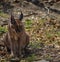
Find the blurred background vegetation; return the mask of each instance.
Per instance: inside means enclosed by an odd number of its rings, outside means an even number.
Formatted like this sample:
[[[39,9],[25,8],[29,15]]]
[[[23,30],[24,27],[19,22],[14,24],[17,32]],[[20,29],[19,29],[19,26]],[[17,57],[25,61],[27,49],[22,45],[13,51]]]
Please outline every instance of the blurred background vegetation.
[[[51,60],[53,62],[57,60],[58,62],[60,59],[60,14],[57,14],[53,12],[48,13],[50,14],[46,13],[47,12],[43,9],[38,7],[33,4],[32,3],[31,5],[32,0],[30,0],[31,2],[27,2],[28,0],[27,1],[23,0],[20,0],[16,2],[15,0],[14,1],[12,0],[0,0],[0,36],[1,38],[4,34],[4,33],[8,32],[7,25],[8,27],[8,23],[10,19],[10,15],[11,11],[14,12],[14,15],[17,19],[19,14],[17,13],[20,12],[21,9],[24,15],[25,16],[27,14],[28,15],[32,13],[33,15],[28,16],[26,17],[24,17],[23,22],[27,33],[29,34],[30,38],[30,44],[29,45],[31,49],[32,49],[34,53],[32,54],[28,57],[21,61],[22,62],[33,62],[35,60],[42,60],[40,59]],[[6,62],[6,60],[5,59],[1,59],[1,62]],[[43,0],[43,3],[42,0],[41,1],[43,4],[44,2],[45,1],[49,3],[47,5],[50,3],[46,0]],[[53,5],[54,4],[58,3],[57,2],[57,0],[56,1],[55,3],[55,0],[54,1]],[[37,15],[33,14],[33,13],[37,13]],[[51,2],[53,0],[49,1]],[[40,0],[39,1],[40,3]]]

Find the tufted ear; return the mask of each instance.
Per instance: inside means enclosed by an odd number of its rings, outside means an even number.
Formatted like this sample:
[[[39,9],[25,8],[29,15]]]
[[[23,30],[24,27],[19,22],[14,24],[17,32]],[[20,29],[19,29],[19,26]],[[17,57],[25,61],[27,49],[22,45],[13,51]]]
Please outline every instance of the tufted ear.
[[[19,17],[19,19],[21,22],[23,18],[23,14],[21,10],[21,13]]]
[[[11,13],[11,24],[15,24],[16,22],[13,15]]]

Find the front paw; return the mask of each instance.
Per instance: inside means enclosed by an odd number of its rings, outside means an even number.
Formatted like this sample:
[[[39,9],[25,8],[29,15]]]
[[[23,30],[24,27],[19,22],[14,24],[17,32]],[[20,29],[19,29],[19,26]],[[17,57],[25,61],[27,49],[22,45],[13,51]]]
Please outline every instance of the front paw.
[[[12,52],[10,55],[10,58],[13,58],[14,56],[14,54]]]

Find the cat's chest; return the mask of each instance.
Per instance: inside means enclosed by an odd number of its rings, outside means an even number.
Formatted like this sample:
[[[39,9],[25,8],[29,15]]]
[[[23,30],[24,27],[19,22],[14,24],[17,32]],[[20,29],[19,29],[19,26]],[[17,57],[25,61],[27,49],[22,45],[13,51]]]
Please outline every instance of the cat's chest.
[[[12,39],[16,40],[17,41],[23,40],[24,36],[25,33],[23,32],[17,33],[13,32],[15,33],[12,33],[12,35],[10,35]]]

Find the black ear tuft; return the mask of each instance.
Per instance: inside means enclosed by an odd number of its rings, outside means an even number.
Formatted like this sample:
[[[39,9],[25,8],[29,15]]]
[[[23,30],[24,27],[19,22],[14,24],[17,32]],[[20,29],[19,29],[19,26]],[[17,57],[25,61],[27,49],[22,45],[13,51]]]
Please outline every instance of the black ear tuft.
[[[19,19],[21,22],[23,18],[23,14],[21,10],[21,13],[19,17]]]
[[[13,24],[17,23],[16,22],[13,15],[11,15],[11,23]]]

